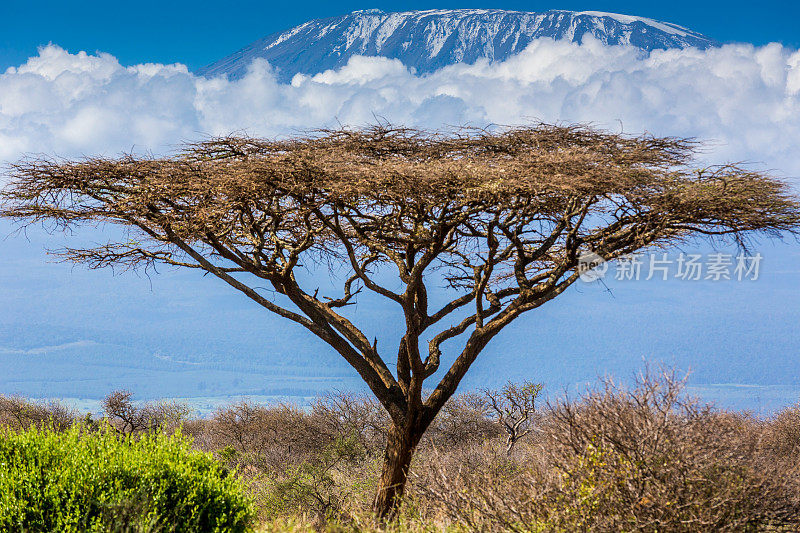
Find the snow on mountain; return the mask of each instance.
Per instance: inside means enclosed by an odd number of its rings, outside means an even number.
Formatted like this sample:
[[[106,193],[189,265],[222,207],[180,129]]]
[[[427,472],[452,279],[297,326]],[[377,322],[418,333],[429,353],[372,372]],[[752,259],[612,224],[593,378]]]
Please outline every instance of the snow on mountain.
[[[353,55],[378,56],[398,59],[419,73],[428,73],[450,64],[461,62],[471,63],[481,58],[501,61],[521,51],[534,39],[544,37],[581,42],[588,34],[608,45],[629,44],[648,52],[657,49],[696,47],[704,49],[718,44],[707,37],[677,25],[641,17],[589,11],[581,12],[562,11],[532,12],[469,9],[465,10],[433,10],[391,13],[374,10],[357,11],[343,16],[312,20],[289,30],[268,36],[219,61],[200,69],[197,73],[208,77],[226,75],[233,79],[242,78],[253,59],[264,58],[277,70],[279,79],[285,83],[298,73],[310,75],[344,66]]]

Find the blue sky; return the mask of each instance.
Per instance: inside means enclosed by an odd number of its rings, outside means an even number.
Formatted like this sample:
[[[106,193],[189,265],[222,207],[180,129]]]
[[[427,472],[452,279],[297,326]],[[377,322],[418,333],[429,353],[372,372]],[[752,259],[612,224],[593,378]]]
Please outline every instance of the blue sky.
[[[372,1],[238,2],[221,2],[193,1],[159,2],[148,0],[133,2],[4,0],[0,5],[0,70],[19,64],[36,53],[37,47],[52,42],[72,51],[103,51],[113,54],[125,65],[143,62],[184,63],[192,70],[214,61],[265,35],[291,27],[310,19],[338,15],[359,9],[378,8],[388,11],[440,8],[495,8],[532,11],[555,9],[604,11],[650,17],[682,25],[721,41],[751,42],[758,45],[776,41],[795,48],[800,47],[800,34],[797,24],[800,13],[800,4],[783,0],[766,0],[756,3],[740,1],[719,1],[707,2],[684,0],[657,2],[614,1],[602,0],[549,2],[493,1],[384,2]]]

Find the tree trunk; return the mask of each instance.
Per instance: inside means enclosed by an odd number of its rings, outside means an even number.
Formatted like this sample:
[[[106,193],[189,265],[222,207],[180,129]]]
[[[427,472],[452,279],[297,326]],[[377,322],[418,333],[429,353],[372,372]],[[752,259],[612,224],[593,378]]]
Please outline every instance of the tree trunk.
[[[422,432],[413,421],[408,421],[400,426],[394,423],[389,430],[383,468],[378,487],[373,507],[377,516],[382,519],[389,519],[393,518],[401,501],[408,475],[409,468],[416,446],[421,438]]]

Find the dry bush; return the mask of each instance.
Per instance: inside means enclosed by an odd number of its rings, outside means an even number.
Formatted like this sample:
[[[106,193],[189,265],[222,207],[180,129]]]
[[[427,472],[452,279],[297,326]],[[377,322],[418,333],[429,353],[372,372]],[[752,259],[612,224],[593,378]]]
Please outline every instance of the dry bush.
[[[248,401],[241,401],[228,407],[218,409],[206,427],[206,441],[214,450],[226,450],[228,460],[232,460],[235,464],[266,472],[281,471],[289,464],[299,463],[314,455],[324,448],[335,437],[314,423],[314,419],[302,410],[293,406],[283,405],[269,407],[252,403]]]
[[[508,436],[491,406],[491,396],[467,394],[454,397],[435,421],[412,466],[412,484],[402,512],[407,522],[429,527],[461,527],[473,530],[652,531],[737,531],[775,527],[790,530],[800,524],[800,479],[793,443],[797,410],[789,409],[768,420],[706,407],[684,395],[684,382],[669,373],[641,375],[629,390],[609,380],[600,388],[576,400],[549,404],[535,413],[536,430],[516,443],[514,455],[507,454]],[[260,406],[243,402],[221,410],[202,426],[202,441],[237,470],[248,483],[266,522],[300,519],[315,525],[368,523],[370,500],[378,476],[386,416],[374,400],[347,394],[333,394],[317,400],[308,412],[285,406]]]
[[[786,472],[770,458],[766,462],[759,452],[760,427],[751,417],[713,410],[684,396],[684,381],[675,379],[674,374],[663,373],[659,376],[641,375],[629,391],[607,380],[602,390],[589,395],[578,405],[564,402],[551,410],[552,427],[550,437],[564,457],[555,456],[554,465],[565,475],[557,494],[584,502],[582,509],[595,511],[588,518],[578,517],[565,504],[555,508],[560,520],[576,518],[581,526],[602,530],[632,529],[655,531],[738,531],[779,523],[800,523],[800,503],[797,499],[798,479],[785,477]]]
[[[133,400],[133,394],[129,391],[119,390],[111,393],[103,400],[103,411],[107,422],[119,433],[123,435],[133,435],[156,430],[168,432],[173,432],[187,420],[191,410],[186,406],[176,402],[167,401],[151,402],[137,407]]]
[[[377,476],[378,450],[382,449],[387,417],[376,401],[347,394],[332,394],[317,400],[309,411],[286,405],[266,406],[243,401],[218,410],[211,419],[204,423],[196,441],[204,449],[213,450],[218,457],[236,470],[239,476],[246,482],[259,505],[262,519],[266,521],[303,516],[320,526],[330,520],[347,520],[352,516],[366,512]]]
[[[322,449],[315,455],[301,462],[287,465],[282,470],[250,477],[250,484],[263,518],[270,519],[302,516],[313,519],[320,528],[328,522],[342,523],[349,522],[368,513],[378,474],[379,461],[367,457],[362,446],[353,438],[337,438]]]
[[[17,396],[8,396],[0,395],[0,427],[6,426],[16,431],[26,429],[31,426],[48,427],[58,431],[64,431],[80,418],[76,411],[56,401],[46,402],[33,402]]]
[[[768,451],[779,457],[800,462],[800,403],[780,411],[765,424],[764,438],[762,444]]]
[[[800,478],[796,464],[779,458],[762,444],[765,425],[746,415],[717,411],[684,397],[683,382],[670,374],[642,375],[630,390],[609,382],[577,401],[564,401],[548,406],[539,431],[512,461],[500,456],[495,449],[463,455],[440,456],[428,472],[419,473],[413,490],[432,503],[430,514],[444,513],[451,520],[477,529],[595,531],[743,531],[773,527],[794,530],[800,525]]]
[[[501,428],[491,417],[486,399],[482,394],[474,393],[463,393],[450,398],[438,414],[421,443],[423,449],[428,446],[438,449],[453,449],[459,447],[467,447],[478,446],[490,439],[495,438],[501,434]]]
[[[372,456],[383,452],[386,442],[386,435],[390,422],[388,414],[376,399],[366,396],[361,396],[350,393],[337,392],[328,394],[316,400],[312,405],[311,414],[325,430],[327,434],[333,435],[340,438],[355,438],[364,449],[366,453]]]

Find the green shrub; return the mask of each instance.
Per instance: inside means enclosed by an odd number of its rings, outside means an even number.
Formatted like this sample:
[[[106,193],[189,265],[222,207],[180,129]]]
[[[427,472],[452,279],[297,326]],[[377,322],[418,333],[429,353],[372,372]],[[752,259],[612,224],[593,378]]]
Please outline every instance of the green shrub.
[[[108,426],[92,432],[77,425],[64,432],[55,432],[34,427],[17,433],[7,430],[0,431],[0,531],[77,532],[81,531],[180,532],[250,531],[254,513],[251,503],[233,477],[208,454],[192,450],[190,441],[181,435],[146,434],[137,439],[121,438]]]

